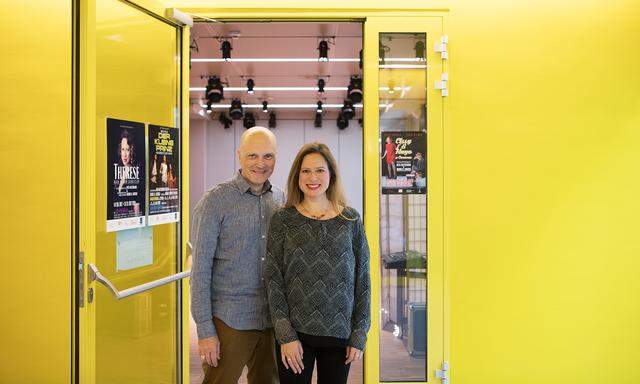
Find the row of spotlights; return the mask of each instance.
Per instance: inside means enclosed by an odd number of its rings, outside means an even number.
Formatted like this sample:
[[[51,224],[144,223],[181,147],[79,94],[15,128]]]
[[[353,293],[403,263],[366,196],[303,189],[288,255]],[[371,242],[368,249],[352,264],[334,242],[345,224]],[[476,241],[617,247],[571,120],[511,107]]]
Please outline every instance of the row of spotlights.
[[[281,87],[277,86],[271,87],[254,87],[254,91],[318,91],[318,87],[294,86],[289,87],[285,86]],[[390,81],[388,86],[383,86],[379,87],[379,91],[386,91],[390,93],[397,91],[408,91],[412,88],[409,86],[400,87],[394,85],[393,81]],[[348,86],[343,87],[325,87],[325,90],[336,91],[348,91]],[[226,91],[246,91],[246,87],[227,87],[223,89]],[[190,87],[189,90],[193,92],[204,91],[206,90],[206,87]]]
[[[325,40],[321,40],[318,45],[319,56],[318,61],[329,61],[328,55],[329,49],[329,41]],[[231,58],[231,52],[233,49],[231,43],[227,40],[221,42],[220,50],[222,51],[222,57],[225,61],[229,61]],[[415,53],[415,57],[423,61],[425,60],[425,45],[422,40],[418,40],[414,46]],[[385,62],[385,57],[390,48],[386,46],[380,40],[379,45],[379,57],[382,62]],[[359,65],[362,69],[363,53],[361,49],[359,55]]]
[[[243,115],[243,107],[242,103],[240,99],[233,99],[229,108],[229,112],[232,118],[239,120]],[[347,99],[343,101],[343,105],[340,109],[342,113],[346,113],[352,118],[355,113],[355,109],[354,104],[351,100]],[[324,104],[319,100],[316,105],[316,113],[322,114]],[[262,106],[262,111],[266,114],[269,110],[269,105],[267,101],[263,101]],[[212,108],[210,104],[206,104],[206,109],[207,113],[212,113]]]
[[[274,109],[317,109],[317,102],[312,104],[268,104],[269,110]],[[323,103],[323,109],[339,109],[343,107],[343,104],[327,104]],[[221,104],[211,105],[211,109],[227,109],[231,106],[230,102],[229,104]],[[263,107],[263,103],[259,104],[243,104],[243,108],[248,108],[252,109],[259,108],[259,109]],[[386,103],[382,102],[378,104],[380,108],[389,108],[393,107],[394,103]],[[356,109],[363,108],[363,103],[353,104]],[[206,110],[207,106],[206,103],[204,103],[199,105]]]
[[[329,41],[325,40],[320,41],[318,46],[319,54],[319,61],[328,61]],[[226,61],[231,60],[231,50],[233,49],[231,43],[226,40],[221,43],[222,58]]]
[[[255,116],[250,112],[246,112],[243,117],[243,126],[247,129],[254,127],[256,125]],[[337,126],[342,130],[347,128],[349,124],[349,118],[346,114],[340,113],[337,119]],[[218,118],[218,120],[224,127],[226,129],[230,128],[234,120],[228,118],[225,113],[221,113]],[[269,115],[268,124],[269,128],[275,128],[277,124],[276,117],[275,113],[271,112]],[[314,120],[314,127],[319,128],[323,125],[322,113],[316,113]]]
[[[224,88],[221,81],[219,77],[214,75],[214,76],[209,77],[207,85],[205,89],[205,95],[206,99],[212,103],[217,103],[224,99]],[[247,89],[247,93],[252,94],[254,93],[255,83],[254,79],[249,78],[246,84]],[[325,83],[325,79],[318,79],[318,92],[324,93]],[[352,76],[350,85],[347,90],[351,93],[352,91],[351,89],[354,83],[354,79]],[[362,82],[360,79],[359,84],[360,93],[362,93]]]
[[[248,129],[255,126],[255,115],[251,112],[243,112],[243,107],[240,99],[234,99],[229,109],[230,120],[223,112],[218,117],[219,122],[224,125],[225,129],[231,126],[233,120],[238,120],[243,119],[243,126]],[[344,129],[349,126],[349,122],[355,115],[355,109],[351,100],[346,99],[339,113],[337,120],[337,125],[340,129]],[[318,100],[314,123],[314,127],[322,127],[322,121],[323,103]],[[271,112],[269,116],[269,120],[268,124],[270,128],[276,128],[276,116],[274,112]],[[268,113],[268,104],[265,100],[263,103],[263,112]],[[207,107],[207,113],[211,113],[210,104]]]
[[[256,125],[254,116],[252,112],[248,112],[244,114],[243,121],[243,126],[247,129],[252,127]],[[233,120],[228,117],[225,113],[219,113],[218,120],[224,127],[226,129],[230,128],[233,122]],[[276,128],[276,114],[272,112],[269,117],[268,124],[269,128]]]
[[[319,56],[319,61],[328,61],[329,41],[325,40],[320,41],[318,46]],[[231,44],[228,40],[224,40],[221,44],[220,50],[222,51],[222,56],[225,61],[231,60],[231,52],[233,49]]]
[[[205,91],[205,97],[207,100],[208,104],[219,103],[224,97],[224,88],[219,77],[214,75],[214,76],[209,77]],[[349,99],[356,103],[361,102],[363,93],[362,86],[362,79],[355,75],[350,78],[350,83],[347,89]],[[255,82],[252,78],[247,80],[246,86],[247,88],[247,93],[254,94]],[[317,85],[319,93],[324,93],[326,81],[321,78],[318,81]]]
[[[325,40],[320,41],[318,46],[319,56],[318,60],[324,62],[329,61],[328,55],[329,47],[329,42]],[[419,39],[414,46],[415,56],[418,60],[424,61],[426,57],[425,54],[425,43]],[[221,44],[222,57],[225,61],[229,61],[231,58],[231,50],[233,49],[230,42],[225,40]],[[379,45],[379,60],[385,63],[386,53],[391,50],[388,46],[385,46],[380,40]],[[361,49],[359,53],[359,66],[362,70],[363,56],[363,50]]]

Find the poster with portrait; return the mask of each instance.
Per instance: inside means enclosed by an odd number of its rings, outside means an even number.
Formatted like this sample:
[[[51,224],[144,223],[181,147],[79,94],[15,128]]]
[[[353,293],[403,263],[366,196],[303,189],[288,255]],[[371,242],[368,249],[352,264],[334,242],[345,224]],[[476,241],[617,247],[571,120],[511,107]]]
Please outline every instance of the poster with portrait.
[[[180,218],[179,207],[179,180],[180,160],[179,129],[150,124],[148,133],[149,165],[148,173],[149,187],[149,212],[148,221],[149,225],[156,225],[174,222],[178,222]]]
[[[381,169],[382,173],[381,184],[383,194],[426,194],[426,132],[422,131],[389,131],[381,133]]]
[[[146,226],[145,207],[146,190],[145,175],[145,127],[144,123],[107,118],[106,122],[107,132],[107,214],[106,231],[110,232]]]

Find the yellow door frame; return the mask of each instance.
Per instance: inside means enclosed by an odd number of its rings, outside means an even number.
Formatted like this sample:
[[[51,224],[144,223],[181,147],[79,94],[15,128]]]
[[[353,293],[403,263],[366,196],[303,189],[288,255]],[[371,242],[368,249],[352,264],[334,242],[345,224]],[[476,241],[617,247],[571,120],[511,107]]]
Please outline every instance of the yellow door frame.
[[[429,256],[428,281],[437,289],[429,289],[428,298],[430,305],[439,306],[441,315],[429,319],[428,328],[429,352],[427,364],[427,382],[436,382],[435,370],[440,368],[441,362],[449,360],[449,273],[447,251],[444,247],[447,221],[445,213],[445,151],[448,132],[446,114],[449,110],[448,99],[442,97],[432,86],[442,73],[448,72],[448,63],[435,56],[433,34],[438,39],[444,35],[444,23],[449,9],[438,4],[431,8],[405,10],[369,9],[265,8],[227,8],[219,7],[179,8],[184,12],[205,19],[244,22],[269,20],[280,21],[364,21],[363,91],[365,103],[375,106],[378,102],[378,35],[382,32],[428,32],[427,50],[429,64],[428,79],[428,97],[430,107],[436,106],[428,121],[428,141],[429,145],[428,180],[437,180],[437,183],[428,183],[429,214],[428,221]],[[364,384],[379,384],[379,323],[380,299],[379,294],[380,280],[379,223],[379,193],[380,189],[378,108],[365,108],[363,148],[365,189],[364,222],[368,239],[371,246],[371,268],[372,300],[372,322],[364,365]]]
[[[444,106],[443,96],[432,86],[445,71],[443,60],[434,51],[434,40],[439,40],[444,33],[442,27],[442,16],[371,16],[365,21],[364,97],[370,108],[365,109],[364,136],[365,174],[365,224],[372,249],[371,256],[371,266],[372,286],[377,288],[372,290],[372,327],[368,343],[369,354],[365,354],[365,384],[381,383],[379,366],[380,358],[379,331],[381,271],[379,242],[380,204],[379,200],[380,180],[379,108],[371,108],[379,104],[379,93],[378,44],[381,33],[425,33],[427,37],[426,57],[428,65],[427,76],[427,159],[428,235],[427,304],[427,382],[438,380],[435,375],[436,369],[441,369],[442,362],[448,360],[448,316],[445,311],[446,277],[444,246]]]
[[[85,272],[83,278],[85,304],[83,308],[79,308],[78,324],[80,341],[78,345],[79,365],[79,382],[91,384],[95,382],[95,345],[89,341],[95,340],[95,306],[86,304],[87,290],[92,287],[95,291],[97,282],[90,282],[86,266],[96,261],[96,216],[95,212],[96,198],[96,186],[93,181],[96,177],[97,156],[95,144],[97,135],[96,116],[96,0],[79,0],[78,39],[79,86],[76,103],[80,103],[78,123],[81,131],[78,150],[79,156],[79,175],[83,192],[79,194],[79,250],[84,253]],[[181,207],[189,207],[189,171],[189,146],[184,144],[189,142],[189,57],[190,31],[188,26],[182,26],[181,79],[180,89],[181,119],[182,167],[181,171],[182,183]],[[130,5],[139,8],[171,24],[177,23],[165,17],[165,7],[152,0],[125,0]],[[189,231],[189,215],[183,212],[182,217],[181,239],[182,270],[188,269],[188,256],[191,252],[186,248]],[[188,281],[183,280],[182,287],[183,304],[181,309],[182,317],[182,335],[189,335]],[[182,376],[183,382],[188,383],[189,375],[188,370],[189,340],[182,338],[183,365]],[[74,287],[77,279],[74,275]]]
[[[439,19],[441,30],[448,9],[397,10],[365,9],[348,10],[338,9],[247,9],[217,8],[181,8],[183,12],[214,19],[244,21],[266,20],[299,21],[327,20],[340,21],[348,20],[365,21],[364,80],[364,97],[367,103],[378,103],[378,84],[377,55],[367,54],[377,51],[377,37],[379,32],[419,32],[424,30],[425,21]],[[446,219],[445,212],[444,176],[445,172],[444,153],[448,120],[444,115],[449,108],[446,100],[440,103],[439,131],[432,129],[434,122],[429,120],[429,143],[442,143],[428,149],[431,154],[429,168],[430,180],[440,180],[440,184],[433,183],[428,187],[429,209],[429,228],[435,228],[429,235],[429,282],[439,282],[443,292],[429,291],[429,303],[440,301],[443,309],[441,319],[429,318],[429,341],[438,340],[442,350],[430,354],[427,362],[429,382],[435,380],[434,371],[449,355],[449,304],[447,254],[444,245]],[[80,249],[85,252],[85,265],[95,260],[95,186],[90,180],[95,180],[96,158],[94,142],[96,138],[95,113],[96,80],[95,75],[95,0],[81,0],[79,21],[80,55],[80,81],[78,97],[83,101],[78,118],[82,131],[80,143],[80,179],[90,181],[82,185],[89,191],[80,195]],[[379,150],[378,108],[367,108],[364,115],[365,213],[365,226],[372,249],[371,257],[372,281],[372,326],[365,361],[365,384],[379,383],[379,297],[380,275],[379,242]],[[189,143],[189,107],[188,103],[189,87],[189,53],[186,48],[190,42],[188,27],[183,27],[182,42],[182,155],[183,172],[182,207],[189,207],[189,146],[183,143]],[[80,360],[80,382],[92,383],[95,376],[95,356],[92,345],[82,341],[79,346]],[[80,340],[94,340],[93,327],[87,327],[96,319],[92,306],[87,306],[79,311]],[[182,321],[183,383],[189,383],[189,337],[189,321]],[[184,212],[182,216],[182,240],[183,270],[189,268],[188,252],[186,243],[189,235],[189,215]],[[153,0],[129,0],[128,2],[163,18],[166,10]],[[182,319],[189,319],[189,290],[186,280],[182,287]],[[433,84],[436,74],[433,68],[428,73],[428,84]],[[428,97],[432,100],[438,95],[429,87]],[[84,287],[91,287],[86,273]],[[447,71],[443,64],[439,71]],[[442,273],[432,275],[437,270]]]

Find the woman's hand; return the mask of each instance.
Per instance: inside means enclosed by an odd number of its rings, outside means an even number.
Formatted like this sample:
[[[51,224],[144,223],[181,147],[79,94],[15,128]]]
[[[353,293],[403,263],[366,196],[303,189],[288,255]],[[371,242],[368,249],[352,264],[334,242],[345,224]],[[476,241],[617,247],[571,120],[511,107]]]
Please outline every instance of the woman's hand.
[[[345,365],[349,364],[355,360],[360,360],[362,355],[362,351],[350,346],[349,345],[346,349],[346,358]]]
[[[291,369],[295,374],[302,373],[304,367],[302,358],[303,356],[303,349],[300,341],[295,341],[291,342],[281,345],[281,358],[284,365],[287,369]]]

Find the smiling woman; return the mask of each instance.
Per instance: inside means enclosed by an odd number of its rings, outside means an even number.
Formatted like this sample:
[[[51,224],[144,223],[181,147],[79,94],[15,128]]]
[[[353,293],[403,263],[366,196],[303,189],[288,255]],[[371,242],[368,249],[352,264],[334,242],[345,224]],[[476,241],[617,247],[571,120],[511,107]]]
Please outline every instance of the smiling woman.
[[[356,210],[346,205],[336,161],[326,144],[315,142],[304,145],[298,153],[290,170],[287,193],[288,199],[284,208],[276,213],[272,219],[267,247],[267,265],[266,274],[270,313],[276,336],[280,383],[311,383],[315,363],[321,383],[346,383],[352,362],[359,360],[365,347],[370,321],[370,300],[371,290],[369,264],[369,251],[363,224]]]
[[[293,162],[287,184],[287,198],[286,207],[295,206],[307,211],[311,206],[314,210],[323,209],[326,214],[330,208],[335,215],[340,214],[346,203],[339,170],[336,161],[328,147],[324,143],[314,142],[305,145],[301,148]]]
[[[327,163],[322,155],[313,153],[306,156],[303,160],[299,178],[299,187],[308,199],[324,194],[329,186],[330,175]]]

